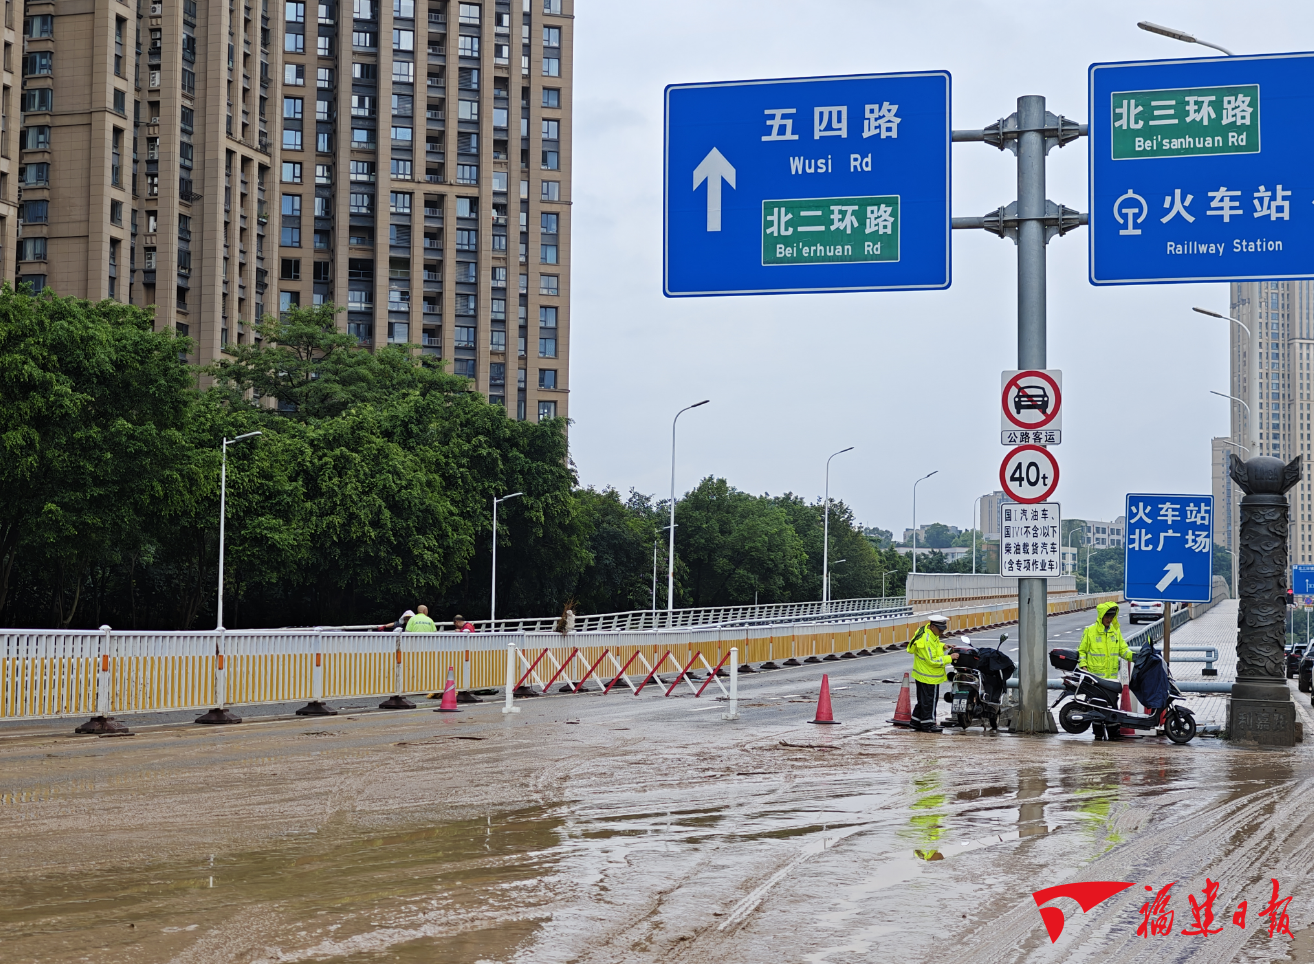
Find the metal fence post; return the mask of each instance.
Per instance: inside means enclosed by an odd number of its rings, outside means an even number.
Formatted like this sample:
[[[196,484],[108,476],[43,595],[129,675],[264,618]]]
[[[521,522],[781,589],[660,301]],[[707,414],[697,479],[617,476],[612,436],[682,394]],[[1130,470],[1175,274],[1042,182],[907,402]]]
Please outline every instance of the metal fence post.
[[[225,708],[226,694],[227,670],[225,660],[225,629],[219,626],[215,632],[215,706],[205,714],[195,720],[196,723],[211,725],[240,723],[241,719]]]
[[[520,713],[520,708],[513,705],[513,692],[515,685],[515,664],[516,646],[514,640],[509,639],[507,645],[507,661],[505,695],[505,704],[502,710],[502,714]],[[521,637],[523,643],[524,634],[522,632]]]
[[[96,661],[95,715],[89,720],[76,728],[75,733],[103,736],[124,735],[132,735],[127,725],[111,716],[112,708],[111,635],[112,631],[110,625],[102,625],[99,629],[101,633]]]
[[[329,707],[323,700],[324,689],[323,678],[324,671],[323,664],[323,631],[316,629],[311,676],[311,701],[296,711],[296,715],[303,716],[326,716],[337,715],[338,711]]]
[[[722,719],[730,721],[738,719],[737,705],[738,697],[737,687],[738,671],[738,647],[731,649],[729,664],[730,670],[729,681],[729,712],[722,714]]]

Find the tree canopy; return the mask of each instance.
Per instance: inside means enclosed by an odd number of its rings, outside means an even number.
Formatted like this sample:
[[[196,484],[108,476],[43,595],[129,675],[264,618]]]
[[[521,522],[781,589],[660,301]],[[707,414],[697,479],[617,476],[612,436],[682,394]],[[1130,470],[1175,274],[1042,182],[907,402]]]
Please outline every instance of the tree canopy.
[[[501,616],[552,614],[572,599],[581,613],[650,607],[656,550],[659,606],[665,606],[667,504],[640,493],[580,488],[569,455],[566,420],[516,421],[443,367],[398,345],[364,352],[335,328],[333,305],[295,309],[258,327],[259,341],[227,347],[225,358],[201,373],[186,365],[187,340],[154,328],[149,313],[129,306],[15,292],[3,286],[0,299],[0,624],[38,627],[209,628],[215,621],[221,442],[252,431],[262,434],[227,448],[225,622],[229,627],[386,622],[422,602],[436,615],[486,616],[491,598],[492,498],[523,491],[498,512],[498,611]],[[676,604],[697,606],[818,599],[821,595],[823,510],[819,500],[744,493],[723,479],[707,478],[677,503]],[[907,558],[875,546],[842,502],[830,503],[832,597],[880,595],[882,574],[892,595],[901,591]]]

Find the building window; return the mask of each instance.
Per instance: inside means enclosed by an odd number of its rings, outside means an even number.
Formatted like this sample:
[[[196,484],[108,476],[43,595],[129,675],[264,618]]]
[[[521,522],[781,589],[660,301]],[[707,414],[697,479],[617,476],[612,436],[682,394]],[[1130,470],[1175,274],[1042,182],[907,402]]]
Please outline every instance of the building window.
[[[332,280],[331,273],[331,262],[325,261],[315,261],[313,264],[313,280],[316,282],[329,282]]]
[[[22,129],[22,148],[28,150],[48,150],[50,146],[50,126],[33,126]]]
[[[555,328],[557,325],[557,307],[553,306],[541,306],[539,314],[539,323],[540,327],[549,328]]]
[[[285,313],[296,307],[299,307],[299,292],[291,291],[279,291],[279,307],[280,313]]]
[[[373,211],[373,195],[362,193],[351,193],[349,197],[349,213],[353,214],[370,215]]]
[[[548,181],[546,180],[541,182],[541,200],[548,201],[559,201],[560,197],[559,191],[560,187],[560,181]]]
[[[317,164],[315,168],[315,182],[319,185],[332,185],[332,165],[328,164]]]
[[[542,274],[540,277],[540,284],[539,293],[542,295],[558,295],[559,281],[559,275]],[[540,314],[540,324],[542,324],[542,308]],[[555,314],[554,316],[554,325],[555,323]]]
[[[44,162],[24,165],[19,168],[19,181],[26,186],[49,185],[49,163]]]
[[[282,194],[282,214],[286,216],[294,216],[299,217],[301,213],[301,195],[295,194]]]
[[[475,121],[479,120],[479,107],[478,102],[469,100],[458,100],[458,120]]]
[[[557,357],[557,341],[555,337],[540,337],[539,342],[539,357],[552,358]]]
[[[317,38],[317,55],[323,57],[332,56],[332,38],[321,33]]]
[[[305,86],[305,66],[301,64],[285,64],[284,86]]]
[[[371,50],[377,48],[377,35],[374,31],[362,30],[355,30],[352,35],[353,47],[357,49]]]
[[[390,212],[396,214],[410,214],[412,196],[410,193],[390,192]]]
[[[283,97],[283,118],[288,119],[302,120],[303,115],[303,110],[304,98],[298,97]]]
[[[492,320],[505,320],[506,310],[506,300],[503,298],[492,298],[490,301],[490,316]]]
[[[305,4],[300,2],[285,2],[285,18],[288,23],[305,23]]]
[[[53,52],[46,51],[27,54],[23,59],[24,74],[28,76],[41,75],[49,75],[53,73]]]
[[[352,149],[374,150],[376,146],[375,133],[373,129],[356,128],[352,128]]]
[[[391,139],[394,141],[400,141],[409,146],[413,140],[413,128],[409,127],[393,126],[391,129]]]
[[[548,212],[542,212],[540,217],[541,231],[545,234],[554,234],[558,233],[559,214]]]
[[[539,373],[538,387],[541,389],[554,389],[557,387],[556,382],[557,370],[539,369]]]
[[[401,51],[414,51],[414,31],[394,28],[392,32],[392,45],[394,50]]]
[[[43,237],[23,238],[19,243],[19,261],[45,261],[47,254],[47,239]]]
[[[300,267],[301,263],[300,259],[282,258],[281,263],[280,280],[300,280]]]
[[[499,352],[505,353],[506,349],[506,334],[505,330],[494,330],[490,332],[490,351]]]
[[[194,133],[194,111],[190,108],[184,107],[180,109],[180,128],[182,133],[189,134]]]
[[[28,17],[24,23],[24,35],[31,38],[44,38],[53,37],[53,15],[46,14]]]
[[[464,185],[474,185],[478,183],[478,165],[458,164],[456,167],[456,183]]]
[[[473,36],[461,35],[458,39],[458,55],[464,57],[479,58],[479,38]]]
[[[35,88],[23,91],[21,103],[23,112],[49,111],[52,109],[53,88]]]
[[[560,108],[560,89],[554,88],[545,88],[542,89],[542,106],[549,108]]]
[[[476,330],[474,327],[462,326],[455,326],[454,331],[456,348],[475,348],[475,340]]]
[[[410,84],[414,82],[414,63],[403,61],[394,61],[392,78],[394,82],[399,83]]]
[[[556,401],[538,401],[538,417],[539,421],[550,419],[556,417]]]
[[[283,226],[281,229],[281,235],[280,244],[284,247],[300,247],[301,229],[295,226]]]
[[[542,75],[549,77],[560,77],[560,59],[545,57],[542,63]]]
[[[392,178],[408,180],[412,178],[412,160],[391,159],[390,172]]]
[[[303,54],[305,50],[304,35],[300,33],[289,33],[285,33],[285,52],[299,54]]]
[[[327,249],[331,247],[331,232],[327,230],[315,230],[313,237],[313,241],[315,249]]]
[[[48,200],[39,201],[26,201],[21,205],[20,214],[20,220],[25,224],[48,223]],[[120,218],[121,216],[121,202],[111,202],[120,204]]]
[[[292,183],[302,183],[302,166],[300,162],[285,162],[282,163],[282,181]]]
[[[542,138],[546,140],[555,140],[559,139],[559,126],[560,122],[556,120],[543,119],[541,122],[541,130]]]
[[[479,25],[481,9],[479,4],[475,4],[459,3],[459,23],[464,24]]]
[[[543,244],[540,246],[541,256],[541,263],[546,264],[558,264],[558,246],[554,244]]]
[[[541,168],[545,170],[559,170],[559,151],[542,150],[541,155]]]
[[[121,226],[123,222],[123,202],[118,200],[111,200],[110,205],[110,220],[112,224]],[[47,202],[39,202],[43,204]]]
[[[283,134],[283,141],[282,145],[284,150],[295,150],[300,151],[302,148],[302,131],[298,130],[284,129]]]
[[[545,27],[542,28],[543,46],[547,48],[558,48],[561,46],[560,41],[560,28],[556,27]]]

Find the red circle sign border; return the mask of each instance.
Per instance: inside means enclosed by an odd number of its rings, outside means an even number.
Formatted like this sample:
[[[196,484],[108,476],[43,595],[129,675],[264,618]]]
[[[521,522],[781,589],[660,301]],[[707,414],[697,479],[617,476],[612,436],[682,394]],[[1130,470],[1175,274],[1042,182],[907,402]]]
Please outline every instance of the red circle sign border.
[[[1061,408],[1062,394],[1057,382],[1043,370],[1022,370],[1005,384],[1001,398],[1003,412],[1006,418],[1020,429],[1027,430],[1033,430],[1042,429],[1057,417]],[[1022,378],[1033,375],[1037,375],[1046,381],[1054,391],[1055,403],[1051,412],[1044,421],[1033,424],[1024,424],[1018,421],[1010,412],[1008,402],[1008,395],[1011,388]]]
[[[1059,482],[1059,466],[1053,455],[1043,446],[1029,444],[1016,447],[1008,452],[1001,463],[999,475],[1002,488],[1007,495],[1019,504],[1033,504],[1045,501],[1054,493]],[[1006,469],[1011,459],[1020,452],[1029,451],[1042,452],[1053,467],[1053,481],[1043,494],[1035,498],[1020,498],[1013,493],[1006,476]]]

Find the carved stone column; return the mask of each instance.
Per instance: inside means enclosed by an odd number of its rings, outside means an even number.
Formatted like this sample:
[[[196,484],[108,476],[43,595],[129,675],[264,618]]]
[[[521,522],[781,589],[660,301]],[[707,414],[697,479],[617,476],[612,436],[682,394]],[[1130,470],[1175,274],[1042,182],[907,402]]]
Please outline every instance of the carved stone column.
[[[1286,587],[1288,566],[1288,505],[1283,494],[1301,479],[1301,457],[1285,465],[1278,458],[1259,456],[1245,461],[1230,455],[1230,476],[1246,494],[1241,502],[1237,674],[1229,709],[1229,739],[1276,746],[1291,746],[1302,737],[1286,679],[1285,644]]]

